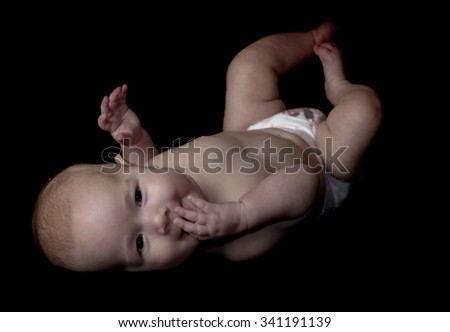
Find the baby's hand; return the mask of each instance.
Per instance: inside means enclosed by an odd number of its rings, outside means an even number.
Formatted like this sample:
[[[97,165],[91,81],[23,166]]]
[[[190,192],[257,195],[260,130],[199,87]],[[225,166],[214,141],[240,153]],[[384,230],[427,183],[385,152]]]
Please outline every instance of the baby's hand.
[[[98,124],[100,128],[111,133],[112,137],[120,144],[133,145],[139,142],[143,134],[143,130],[139,119],[133,111],[129,109],[126,103],[126,97],[128,89],[127,85],[125,84],[114,89],[110,95],[103,98],[100,108],[101,110],[101,114],[98,119]]]
[[[175,212],[180,216],[174,219],[174,224],[199,240],[203,240],[233,235],[243,232],[246,228],[241,219],[242,202],[211,203],[197,197],[190,195],[182,201],[184,207],[179,207],[175,208]]]

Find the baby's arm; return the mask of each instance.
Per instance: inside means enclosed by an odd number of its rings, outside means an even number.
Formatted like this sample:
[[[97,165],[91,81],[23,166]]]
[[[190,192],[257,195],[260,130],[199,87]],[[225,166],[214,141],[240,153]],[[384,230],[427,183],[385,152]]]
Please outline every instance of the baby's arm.
[[[319,183],[318,176],[307,172],[302,168],[294,173],[286,169],[282,169],[266,178],[253,189],[242,196],[237,202],[211,203],[196,197],[191,196],[187,197],[187,203],[183,202],[183,206],[174,211],[181,217],[174,220],[176,225],[200,240],[233,235],[257,229],[279,221],[300,218],[305,215],[312,209],[317,196]]]
[[[144,165],[149,160],[159,153],[146,130],[141,126],[140,121],[136,114],[130,109],[126,103],[126,96],[129,87],[125,84],[113,90],[110,95],[103,98],[101,105],[101,113],[98,119],[98,124],[100,128],[111,133],[112,137],[121,145],[123,159],[130,164],[139,165]]]

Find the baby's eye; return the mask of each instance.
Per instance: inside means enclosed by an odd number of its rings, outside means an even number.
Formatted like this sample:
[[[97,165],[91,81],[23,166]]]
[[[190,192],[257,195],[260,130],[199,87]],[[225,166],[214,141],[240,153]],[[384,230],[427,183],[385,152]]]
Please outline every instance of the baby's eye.
[[[139,187],[137,187],[135,191],[135,201],[139,207],[140,205],[141,207],[142,197],[142,193]]]
[[[141,235],[140,233],[136,239],[136,247],[138,252],[141,253],[144,247],[144,242],[142,233]]]

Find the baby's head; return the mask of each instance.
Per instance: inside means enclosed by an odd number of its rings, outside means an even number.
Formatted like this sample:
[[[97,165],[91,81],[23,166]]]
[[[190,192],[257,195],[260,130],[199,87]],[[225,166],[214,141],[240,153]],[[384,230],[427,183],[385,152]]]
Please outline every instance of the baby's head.
[[[116,268],[135,271],[163,269],[175,266],[185,261],[193,252],[198,245],[198,241],[174,225],[173,220],[176,216],[174,208],[182,205],[182,200],[189,194],[201,194],[195,182],[189,177],[169,169],[164,170],[112,164],[78,164],[65,169],[47,183],[41,191],[37,200],[33,217],[33,228],[36,242],[52,264],[76,271],[96,271]]]

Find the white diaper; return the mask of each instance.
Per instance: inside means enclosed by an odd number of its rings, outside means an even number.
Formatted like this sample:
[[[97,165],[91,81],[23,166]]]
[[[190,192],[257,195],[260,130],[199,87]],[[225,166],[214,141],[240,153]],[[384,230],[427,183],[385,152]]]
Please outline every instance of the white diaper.
[[[293,133],[301,137],[311,146],[315,146],[315,134],[317,125],[326,118],[325,114],[319,110],[311,108],[297,108],[284,111],[276,114],[270,117],[260,121],[250,126],[247,130],[253,130],[267,128],[279,128]]]
[[[297,108],[284,111],[251,125],[247,130],[254,130],[268,128],[275,128],[282,129],[297,135],[307,142],[312,147],[317,147],[315,140],[317,125],[321,122],[326,119],[326,115],[319,110],[312,108]],[[326,190],[324,204],[320,215],[339,207],[348,195],[352,183],[335,178],[331,173],[325,172],[324,176],[326,185]]]

